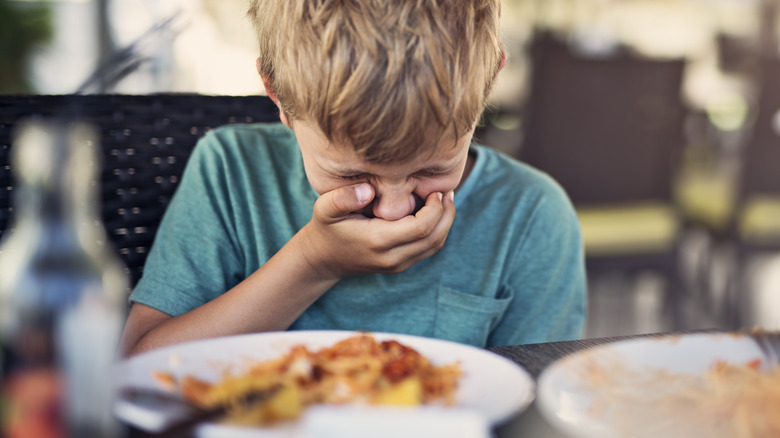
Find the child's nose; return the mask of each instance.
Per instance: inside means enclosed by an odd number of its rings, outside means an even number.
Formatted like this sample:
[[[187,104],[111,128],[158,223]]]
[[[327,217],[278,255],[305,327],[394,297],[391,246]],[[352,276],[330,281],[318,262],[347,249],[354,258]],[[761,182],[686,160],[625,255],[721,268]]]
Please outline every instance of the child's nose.
[[[375,217],[381,218],[387,220],[397,220],[415,213],[416,207],[416,200],[413,194],[404,190],[385,190],[383,191],[378,191],[373,202],[373,213]]]

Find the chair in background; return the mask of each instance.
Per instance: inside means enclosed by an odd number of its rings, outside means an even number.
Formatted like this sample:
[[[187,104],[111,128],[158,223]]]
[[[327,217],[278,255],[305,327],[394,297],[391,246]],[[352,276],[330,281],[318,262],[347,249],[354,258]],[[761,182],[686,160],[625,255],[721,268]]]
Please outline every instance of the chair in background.
[[[135,285],[142,275],[144,262],[163,214],[176,188],[194,145],[201,136],[212,128],[231,123],[266,122],[279,120],[278,110],[271,100],[264,96],[211,96],[184,94],[137,95],[116,95],[0,96],[0,237],[11,224],[13,209],[11,197],[13,186],[12,169],[9,163],[9,152],[14,128],[18,121],[33,116],[56,116],[77,114],[80,118],[95,125],[100,131],[103,169],[101,175],[102,217],[111,242],[128,268],[131,285]]]
[[[751,139],[743,151],[738,196],[738,213],[735,224],[740,243],[744,250],[780,249],[780,59],[766,59],[763,64],[761,81],[759,90],[758,111]]]
[[[660,273],[666,278],[666,306],[677,327],[681,324],[679,313],[681,283],[680,262],[681,222],[673,198],[673,186],[678,158],[685,141],[683,126],[686,110],[679,95],[685,63],[681,60],[655,60],[640,58],[624,50],[597,58],[576,54],[569,45],[548,34],[538,34],[530,46],[531,89],[524,113],[525,136],[518,158],[548,173],[559,182],[569,195],[577,210],[582,227],[588,273],[592,280],[609,273],[633,275],[648,270]]]
[[[731,229],[731,239],[735,247],[735,274],[727,291],[728,295],[724,309],[725,317],[733,327],[744,325],[745,312],[760,304],[754,302],[756,290],[750,269],[751,263],[757,256],[768,255],[780,256],[780,58],[766,57],[761,60],[758,81],[758,109],[751,137],[742,151],[736,206]],[[773,292],[776,296],[780,294],[779,290]]]

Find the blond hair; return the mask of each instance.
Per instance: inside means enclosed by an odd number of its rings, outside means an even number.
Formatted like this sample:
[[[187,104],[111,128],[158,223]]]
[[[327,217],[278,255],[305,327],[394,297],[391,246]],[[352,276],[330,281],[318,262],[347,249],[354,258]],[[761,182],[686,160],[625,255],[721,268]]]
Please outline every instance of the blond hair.
[[[261,71],[279,100],[281,109],[290,120],[306,119],[314,122],[331,142],[349,144],[366,161],[382,163],[403,161],[429,151],[449,131],[458,139],[469,132],[483,111],[504,50],[499,29],[500,0],[252,0],[248,13],[258,34],[260,49]]]

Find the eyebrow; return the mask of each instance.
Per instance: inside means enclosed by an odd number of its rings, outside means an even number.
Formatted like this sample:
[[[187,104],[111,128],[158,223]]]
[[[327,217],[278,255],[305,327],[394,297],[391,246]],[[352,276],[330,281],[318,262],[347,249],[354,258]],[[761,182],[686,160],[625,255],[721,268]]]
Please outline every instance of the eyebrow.
[[[412,173],[426,172],[433,173],[446,173],[452,170],[456,167],[458,163],[456,163],[451,166],[447,166],[433,165],[424,167],[416,170]],[[345,167],[339,167],[338,165],[334,165],[331,169],[332,172],[341,175],[350,176],[355,175],[359,175],[367,173],[372,173],[361,170]]]
[[[443,166],[437,166],[437,165],[425,167],[421,169],[418,170],[418,172],[444,173],[445,173],[457,167],[458,162],[455,165],[447,167]]]

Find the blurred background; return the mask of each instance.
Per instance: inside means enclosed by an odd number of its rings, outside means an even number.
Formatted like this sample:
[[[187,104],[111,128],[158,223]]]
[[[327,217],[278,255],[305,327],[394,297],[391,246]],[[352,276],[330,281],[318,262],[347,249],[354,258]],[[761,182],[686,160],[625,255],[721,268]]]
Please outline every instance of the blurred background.
[[[778,24],[780,2],[773,0],[503,0],[503,31],[509,59],[491,95],[490,104],[476,135],[479,142],[501,149],[553,175],[568,192],[578,212],[586,245],[590,305],[586,337],[717,327],[729,329],[760,327],[780,329],[780,31]],[[212,95],[252,95],[265,93],[255,70],[255,39],[244,15],[248,0],[0,0],[0,94],[124,94],[193,93]]]

